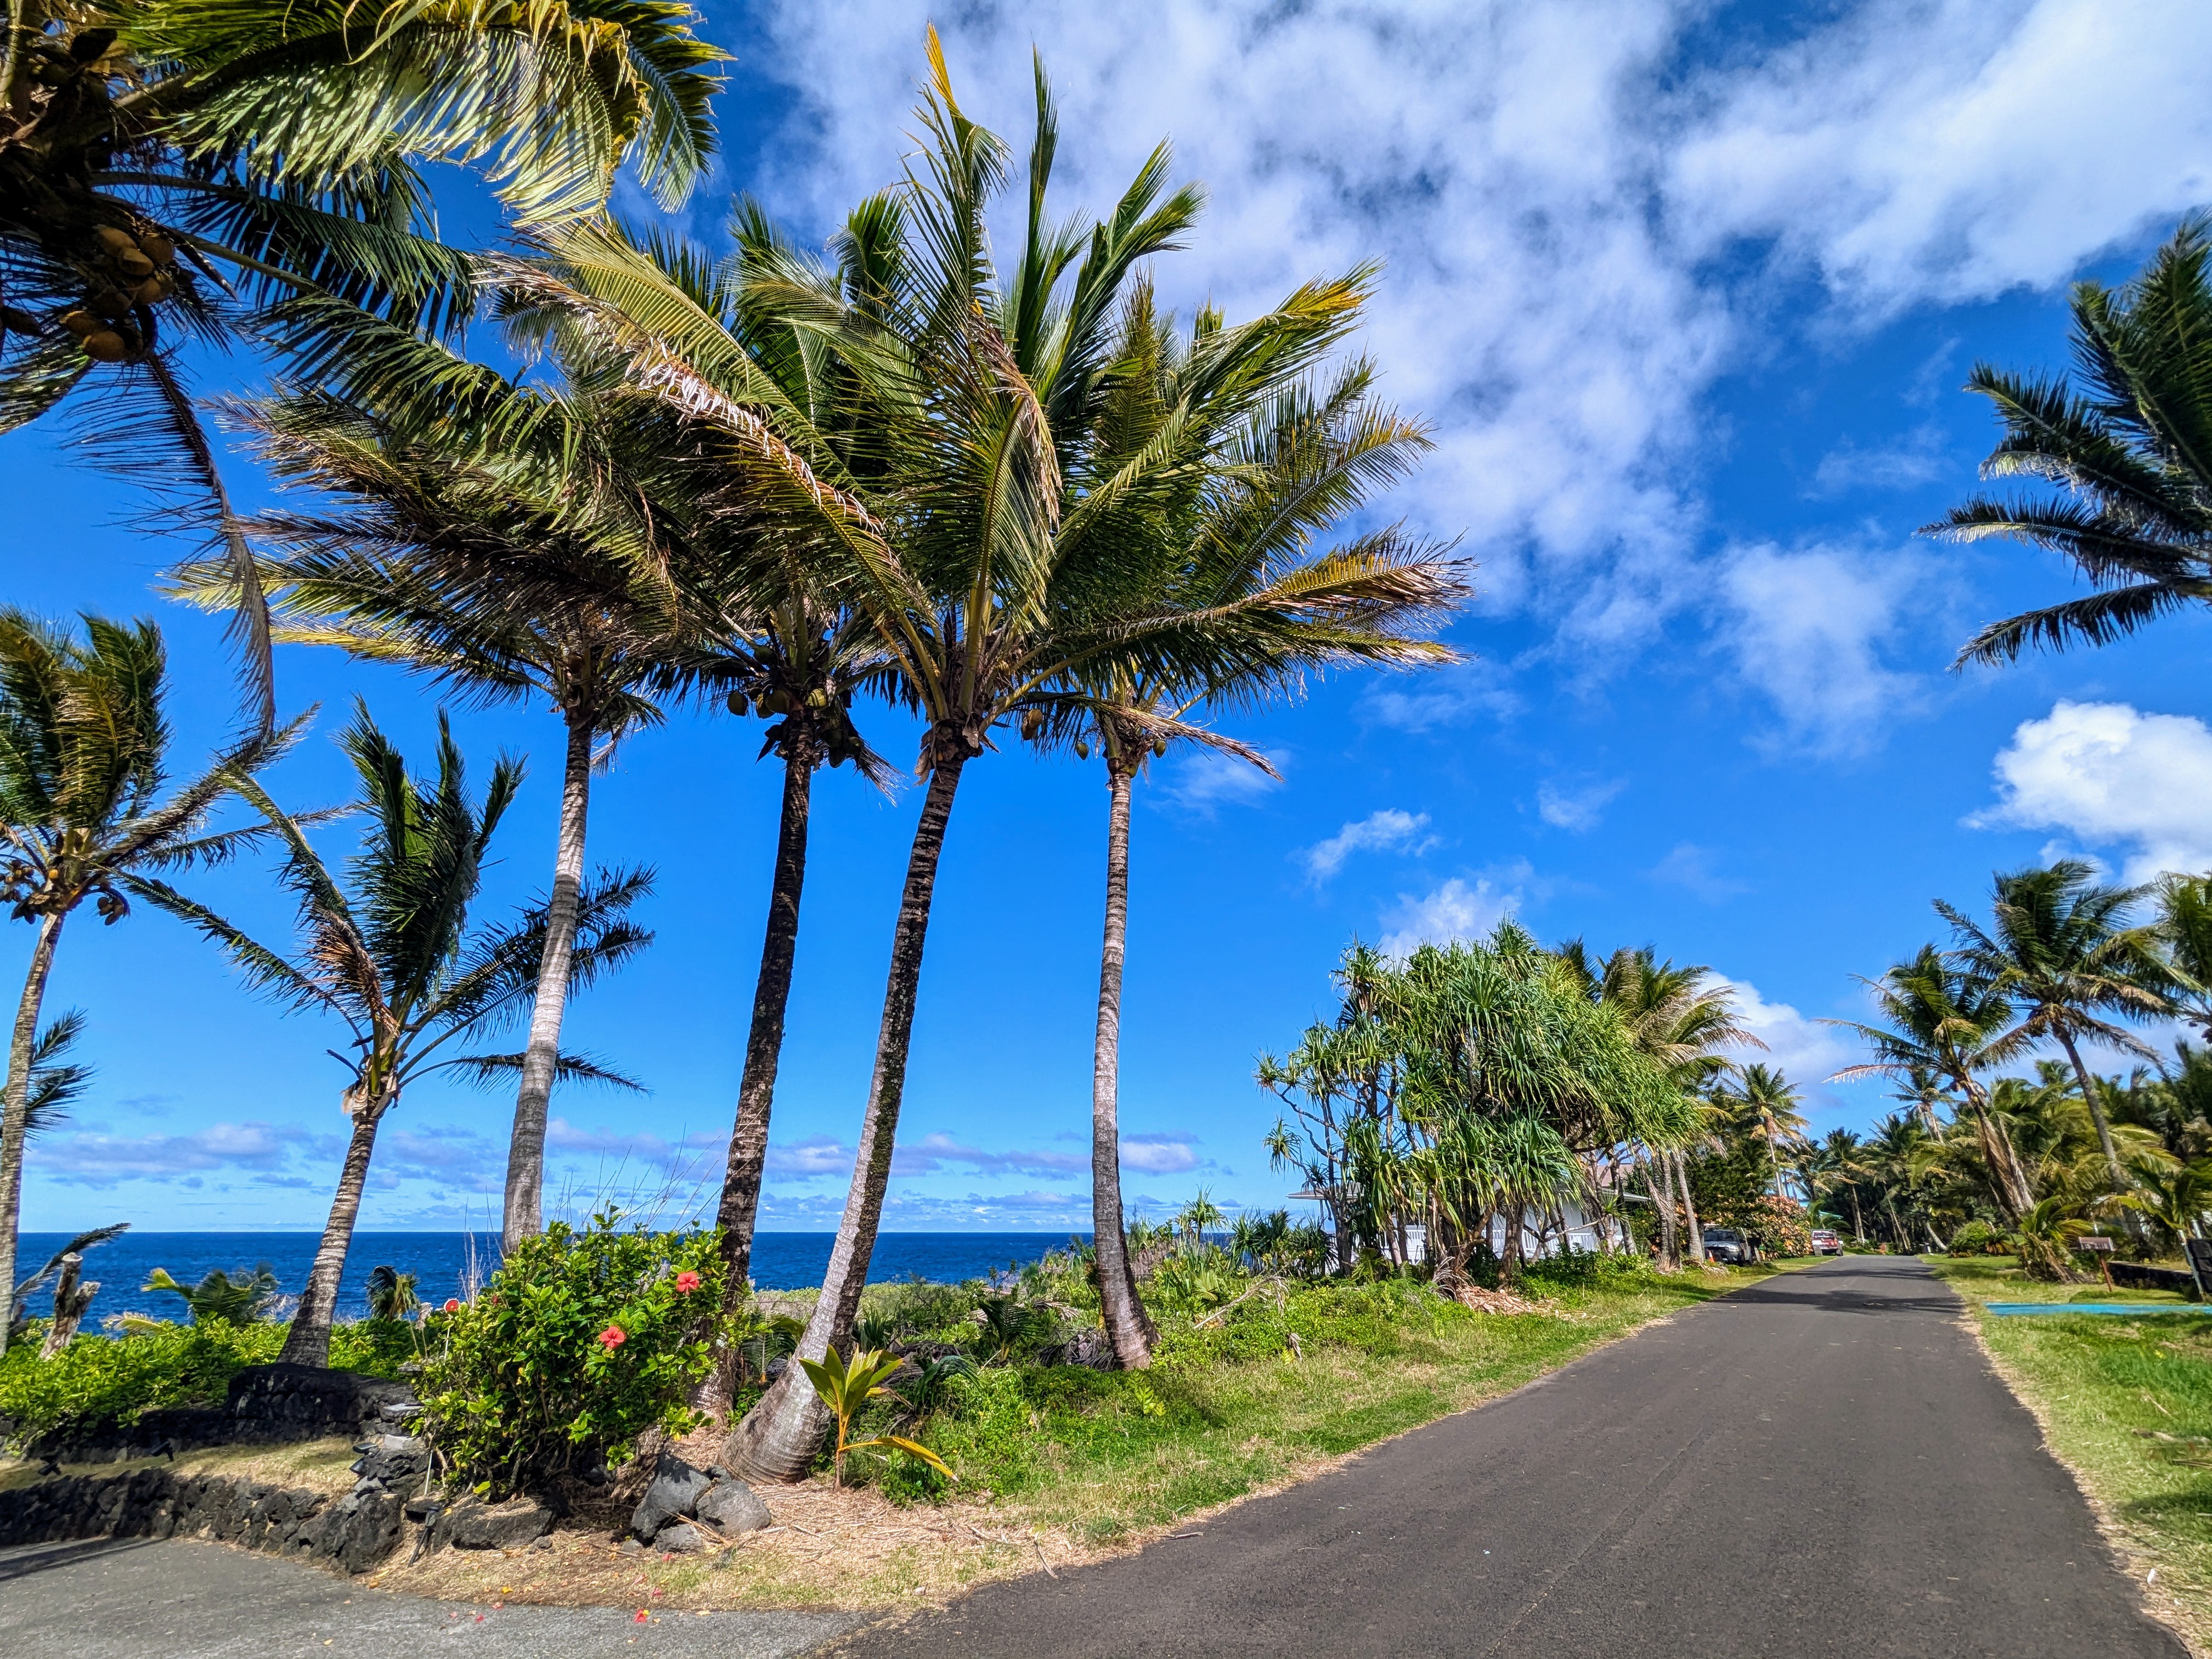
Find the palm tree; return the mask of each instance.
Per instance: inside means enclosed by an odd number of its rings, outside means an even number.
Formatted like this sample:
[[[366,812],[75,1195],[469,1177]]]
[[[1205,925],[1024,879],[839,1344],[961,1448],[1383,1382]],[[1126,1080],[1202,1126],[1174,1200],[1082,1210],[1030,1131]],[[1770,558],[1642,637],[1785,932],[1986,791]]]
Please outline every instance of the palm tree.
[[[1270,613],[1283,625],[1372,608],[1275,590],[1218,614],[1160,611],[1150,573],[1131,556],[1131,521],[1178,463],[1168,447],[1133,458],[1118,453],[1100,426],[1113,308],[1137,261],[1174,243],[1196,211],[1194,191],[1163,198],[1168,157],[1157,151],[1109,217],[1084,236],[1047,229],[1040,205],[1013,282],[1001,293],[989,258],[985,216],[1006,173],[1005,146],[959,111],[933,36],[926,179],[909,176],[894,229],[902,286],[884,306],[853,307],[834,292],[792,295],[789,307],[852,373],[865,378],[880,416],[884,468],[872,495],[881,512],[836,515],[843,590],[878,632],[899,691],[926,723],[919,773],[928,779],[895,933],[874,1071],[844,1217],[799,1354],[817,1359],[851,1329],[888,1182],[936,870],[959,781],[996,726],[1051,690],[1115,670],[1169,667],[1212,683],[1243,669]],[[769,1479],[803,1474],[827,1424],[819,1404],[786,1372],[733,1435],[725,1459]],[[1347,309],[1356,285],[1335,282],[1299,290],[1281,325]],[[1040,133],[1030,166],[1031,199],[1041,205],[1054,152],[1049,103],[1040,76]],[[1400,605],[1418,606],[1425,586],[1410,577],[1394,592]],[[1388,592],[1382,556],[1355,557]]]
[[[1845,1127],[1832,1130],[1820,1145],[1821,1170],[1830,1185],[1844,1188],[1850,1197],[1855,1243],[1865,1243],[1864,1223],[1859,1203],[1859,1183],[1867,1173],[1861,1136]]]
[[[1203,1246],[1207,1231],[1218,1228],[1226,1218],[1222,1209],[1211,1200],[1208,1189],[1200,1188],[1192,1200],[1176,1214],[1175,1224],[1182,1234],[1185,1249],[1194,1250]]]
[[[336,498],[330,509],[271,511],[255,522],[256,538],[277,550],[256,562],[283,641],[334,645],[362,660],[397,662],[481,704],[543,697],[564,725],[564,763],[544,951],[518,1087],[503,1203],[503,1247],[511,1252],[541,1229],[545,1133],[582,891],[592,773],[625,737],[663,719],[659,696],[681,684],[679,604],[656,571],[651,495],[629,465],[627,422],[603,400],[556,398],[454,366],[475,396],[465,406],[472,422],[507,440],[491,460],[477,432],[373,411],[327,392],[297,392],[234,408],[278,478],[310,485]],[[201,565],[181,573],[176,586],[204,605],[228,605],[236,595],[226,567]]]
[[[2167,873],[2154,884],[2157,909],[2156,936],[2165,952],[2165,963],[2174,981],[2169,992],[2193,1023],[2212,1036],[2212,878]]]
[[[1172,445],[1185,459],[1186,483],[1158,491],[1150,505],[1156,559],[1169,571],[1156,606],[1215,614],[1238,626],[1237,607],[1267,634],[1234,678],[1176,677],[1176,668],[1092,675],[1024,714],[1024,728],[1042,742],[1071,741],[1082,759],[1095,744],[1105,767],[1109,799],[1104,922],[1093,1063],[1093,1230],[1105,1329],[1123,1368],[1148,1366],[1153,1334],[1124,1245],[1119,1157],[1119,1034],[1126,954],[1131,805],[1136,778],[1173,744],[1200,744],[1273,771],[1259,753],[1187,722],[1194,703],[1248,704],[1295,685],[1301,670],[1341,662],[1407,665],[1453,661],[1449,647],[1407,635],[1406,624],[1445,609],[1468,592],[1449,560],[1408,548],[1395,527],[1363,538],[1349,550],[1314,551],[1312,538],[1360,509],[1370,492],[1400,478],[1428,441],[1421,428],[1372,403],[1370,367],[1357,362],[1319,386],[1279,384],[1283,357],[1301,362],[1349,319],[1316,315],[1301,335],[1274,319],[1233,331],[1204,313],[1180,349],[1140,287],[1126,310],[1105,416],[1127,466],[1156,446]],[[1270,593],[1334,602],[1335,613],[1289,624],[1265,606]],[[1427,605],[1405,605],[1406,583],[1427,581]]]
[[[2024,1043],[2007,1028],[2013,1024],[2012,1004],[1986,980],[1964,973],[1932,944],[1923,945],[1914,957],[1889,968],[1879,980],[1861,980],[1874,998],[1886,1024],[1829,1021],[1858,1034],[1878,1056],[1870,1063],[1843,1068],[1828,1080],[1840,1083],[1880,1074],[1911,1083],[1916,1105],[1929,1100],[1923,1088],[1928,1078],[1945,1079],[1964,1097],[1977,1121],[1981,1146],[1994,1177],[2000,1206],[2015,1220],[2034,1204],[2034,1191],[2001,1124],[1992,1119],[1979,1074],[2022,1053]],[[1932,1102],[1927,1108],[1932,1133]]]
[[[2078,396],[2065,379],[2027,378],[1978,363],[1967,385],[1994,404],[2005,434],[1983,469],[1987,477],[2035,477],[2063,487],[2067,497],[2006,501],[1978,496],[1923,532],[1961,540],[2008,536],[2061,553],[2100,592],[1988,624],[1961,648],[1960,662],[2008,663],[2033,644],[2058,650],[2076,641],[2098,647],[2130,634],[2156,617],[2212,599],[2212,459],[2203,438],[2212,422],[2212,371],[2200,344],[2212,328],[2212,283],[2207,282],[2208,219],[2188,217],[2136,280],[2116,290],[2091,281],[2075,284],[2071,297],[2073,355],[2088,392]]]
[[[543,908],[500,927],[470,927],[487,847],[522,781],[521,762],[501,757],[479,802],[468,791],[464,761],[441,711],[435,778],[410,778],[403,758],[362,708],[340,740],[360,779],[368,830],[341,884],[300,825],[251,781],[236,784],[284,850],[281,881],[296,902],[300,950],[292,957],[259,943],[210,909],[155,882],[143,884],[147,897],[199,930],[228,953],[252,986],[289,1009],[336,1014],[352,1033],[342,1107],[352,1127],[329,1218],[281,1358],[286,1363],[319,1365],[326,1361],[335,1302],[380,1123],[416,1079],[451,1069],[477,1083],[501,1079],[524,1065],[520,1054],[441,1054],[453,1041],[477,1036],[513,1018],[535,989],[549,924]],[[578,945],[567,963],[571,985],[583,985],[643,947],[652,937],[627,921],[628,908],[650,885],[640,873],[587,889],[579,904]],[[582,1059],[562,1057],[562,1075],[637,1086]]]
[[[721,691],[730,713],[770,720],[761,752],[781,759],[785,773],[767,920],[717,1218],[725,1261],[725,1313],[735,1317],[750,1295],[750,1261],[800,922],[814,780],[821,767],[848,763],[880,788],[892,774],[863,740],[849,713],[855,691],[881,675],[884,659],[873,629],[823,581],[818,544],[836,539],[837,491],[812,488],[811,453],[843,475],[866,480],[880,470],[868,447],[872,423],[863,386],[814,349],[810,335],[757,296],[789,283],[828,287],[854,306],[868,305],[884,288],[877,204],[854,215],[838,241],[838,264],[826,270],[802,261],[757,208],[746,205],[738,221],[738,256],[718,267],[703,251],[659,236],[635,239],[612,224],[594,223],[544,239],[533,259],[503,268],[502,303],[518,335],[557,338],[568,352],[599,356],[653,392],[652,404],[625,404],[625,419],[645,421],[672,465],[662,514],[679,518],[691,558],[677,576],[698,613],[700,682]],[[699,1390],[702,1409],[727,1409],[740,1356],[732,1347]]]
[[[109,925],[127,915],[131,897],[144,896],[149,872],[221,862],[263,834],[259,828],[203,835],[206,817],[236,782],[276,759],[295,740],[302,723],[251,735],[188,782],[170,789],[165,651],[158,628],[149,620],[128,626],[88,614],[82,638],[11,607],[0,611],[0,833],[7,842],[0,896],[14,919],[35,924],[37,933],[13,1029],[4,1095],[0,1095],[0,1285],[13,1285],[23,1146],[35,1115],[55,1108],[50,1084],[42,1100],[40,1075],[53,1061],[57,1022],[40,1032],[42,1003],[64,922],[88,899]]]
[[[258,335],[283,352],[343,346],[362,312],[403,327],[457,328],[476,303],[471,260],[437,241],[424,166],[472,163],[522,225],[589,215],[605,202],[623,160],[672,208],[703,170],[713,146],[707,107],[724,54],[694,37],[682,8],[544,0],[514,7],[381,0],[365,8],[333,0],[137,0],[131,4],[12,0],[0,53],[0,433],[39,416],[89,381],[103,382],[95,454],[133,478],[176,490],[191,502],[199,526],[223,543],[245,601],[238,619],[264,726],[273,720],[273,690],[249,557],[175,357],[182,342]]]
[[[2093,867],[2078,860],[2061,860],[2049,867],[1998,875],[1994,880],[1991,932],[1942,900],[1935,907],[1956,932],[1969,970],[1986,981],[1992,994],[2013,1000],[2021,1012],[2009,1036],[2024,1042],[2054,1041],[2064,1052],[2081,1087],[2116,1189],[2125,1178],[2097,1088],[2078,1048],[2083,1036],[2151,1059],[2154,1053],[2140,1038],[2099,1015],[2107,1011],[2139,1018],[2170,1012],[2163,969],[2144,930],[2125,926],[2128,912],[2142,890],[2095,884]]]

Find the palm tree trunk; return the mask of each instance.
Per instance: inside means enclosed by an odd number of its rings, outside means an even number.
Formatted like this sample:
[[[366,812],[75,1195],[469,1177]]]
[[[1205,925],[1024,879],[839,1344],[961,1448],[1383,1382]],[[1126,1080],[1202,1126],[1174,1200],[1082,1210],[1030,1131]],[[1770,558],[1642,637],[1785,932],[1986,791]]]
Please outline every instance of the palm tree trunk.
[[[2081,1085],[2086,1104],[2094,1124],[2111,1178],[2116,1188],[2124,1187],[2125,1181],[2109,1123],[2098,1097],[2096,1079],[2092,1076],[2081,1055],[2071,1032],[2061,1025],[2056,1033]]]
[[[892,1158],[934,882],[951,807],[966,757],[957,751],[935,765],[915,832],[892,948],[870,1097],[861,1125],[852,1182],[824,1282],[793,1361],[727,1439],[723,1461],[742,1475],[788,1482],[804,1479],[819,1448],[830,1418],[796,1360],[823,1360],[831,1347],[849,1342],[877,1232]]]
[[[746,1052],[717,1218],[726,1273],[722,1310],[726,1320],[742,1311],[750,1296],[750,1258],[769,1139],[773,1101],[793,969],[807,854],[811,783],[818,757],[810,744],[794,743],[787,749],[778,843],[764,939]],[[720,1355],[695,1404],[720,1414],[730,1407],[739,1357],[733,1346]]]
[[[1118,1364],[1127,1370],[1149,1367],[1155,1331],[1135,1285],[1123,1230],[1118,1149],[1118,1041],[1127,932],[1130,811],[1134,773],[1129,767],[1109,760],[1109,809],[1104,923],[1094,1045],[1092,1170],[1094,1249],[1105,1330]]]
[[[1846,1188],[1850,1199],[1853,1217],[1855,1242],[1863,1244],[1866,1242],[1863,1224],[1855,1183],[1846,1183]]]
[[[1975,1112],[1984,1152],[1998,1176],[1998,1195],[2015,1221],[2026,1215],[2034,1204],[2033,1188],[2001,1123],[1995,1119],[1978,1084],[1963,1073],[1959,1079],[1972,1109]]]
[[[379,1121],[391,1098],[364,1103],[354,1115],[354,1126],[325,1229],[278,1362],[319,1367],[326,1366],[337,1295],[358,1213]]]
[[[1688,1245],[1692,1262],[1702,1268],[1706,1260],[1701,1224],[1696,1212],[1686,1171],[1686,1160],[1684,1153],[1677,1149],[1671,1156],[1685,1218]]]
[[[1676,1222],[1671,1174],[1667,1173],[1666,1152],[1656,1151],[1646,1164],[1647,1186],[1654,1201],[1660,1233],[1660,1267],[1671,1273],[1679,1264],[1676,1237]]]
[[[502,1247],[508,1253],[542,1230],[544,1143],[576,927],[586,843],[592,735],[592,720],[578,711],[568,714],[568,736],[555,875],[547,909],[547,927],[519,1087],[506,1181]]]
[[[41,919],[12,1035],[4,1095],[0,1097],[0,1354],[6,1351],[7,1327],[13,1320],[21,1175],[27,1125],[26,1118],[31,1067],[41,1007],[65,913],[56,911]]]

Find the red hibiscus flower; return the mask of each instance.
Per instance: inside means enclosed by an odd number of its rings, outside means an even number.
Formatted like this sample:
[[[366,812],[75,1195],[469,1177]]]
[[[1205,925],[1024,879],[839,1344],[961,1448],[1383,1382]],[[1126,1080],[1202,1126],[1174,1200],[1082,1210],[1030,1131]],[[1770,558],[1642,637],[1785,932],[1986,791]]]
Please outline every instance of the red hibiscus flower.
[[[687,1294],[696,1291],[701,1287],[702,1281],[700,1274],[695,1271],[684,1270],[678,1273],[675,1279],[675,1289],[679,1293]]]
[[[627,1341],[627,1334],[620,1327],[611,1324],[599,1334],[597,1340],[610,1353]]]
[[[459,1311],[463,1305],[458,1298],[449,1298],[443,1305],[443,1310],[447,1313],[454,1313]]]

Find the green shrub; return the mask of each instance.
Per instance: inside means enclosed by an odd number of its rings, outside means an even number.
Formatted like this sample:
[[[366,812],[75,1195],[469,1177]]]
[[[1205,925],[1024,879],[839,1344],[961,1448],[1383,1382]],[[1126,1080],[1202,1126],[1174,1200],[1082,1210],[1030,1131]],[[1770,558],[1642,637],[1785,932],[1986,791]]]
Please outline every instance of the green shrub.
[[[129,1334],[110,1337],[82,1334],[51,1360],[39,1358],[37,1325],[0,1360],[0,1416],[13,1421],[16,1436],[30,1438],[54,1430],[70,1435],[134,1425],[147,1411],[220,1406],[233,1376],[246,1368],[275,1362],[289,1328],[272,1322],[236,1325],[212,1320],[191,1325],[144,1322]],[[336,1326],[330,1355],[332,1367],[394,1377],[416,1352],[413,1333],[397,1321],[368,1321]]]
[[[2002,1231],[1986,1220],[1977,1218],[1966,1222],[1957,1230],[1950,1242],[1948,1253],[1954,1256],[1968,1256],[1985,1254],[2002,1238]]]
[[[557,1224],[507,1257],[474,1301],[439,1318],[419,1387],[426,1427],[451,1473],[500,1493],[538,1488],[556,1476],[626,1459],[647,1429],[678,1437],[703,1421],[687,1404],[690,1390],[709,1369],[723,1268],[714,1231],[653,1234],[607,1212],[580,1231]]]

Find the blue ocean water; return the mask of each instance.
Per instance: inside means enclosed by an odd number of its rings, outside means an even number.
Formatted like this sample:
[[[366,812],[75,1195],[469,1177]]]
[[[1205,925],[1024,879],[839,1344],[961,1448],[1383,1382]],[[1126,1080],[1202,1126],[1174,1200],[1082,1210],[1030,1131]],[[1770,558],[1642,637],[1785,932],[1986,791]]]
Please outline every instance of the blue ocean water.
[[[231,1272],[268,1263],[287,1293],[296,1295],[304,1284],[319,1237],[308,1232],[142,1233],[134,1231],[87,1252],[83,1276],[102,1285],[85,1322],[88,1330],[106,1316],[131,1311],[167,1319],[182,1317],[182,1306],[174,1297],[139,1291],[152,1268],[165,1268],[181,1283],[192,1284],[214,1267]],[[338,1304],[340,1319],[364,1316],[366,1278],[380,1263],[416,1276],[417,1295],[432,1303],[462,1295],[489,1275],[499,1259],[497,1236],[427,1232],[358,1233],[352,1241]],[[871,1281],[903,1280],[917,1274],[933,1282],[957,1282],[1036,1260],[1068,1241],[1066,1233],[886,1233],[879,1235],[871,1262]],[[761,1232],[755,1237],[753,1281],[764,1291],[810,1288],[821,1282],[835,1237],[829,1233]],[[18,1248],[19,1277],[28,1277],[69,1241],[66,1234],[25,1233]],[[31,1313],[46,1312],[43,1298],[33,1296]]]

